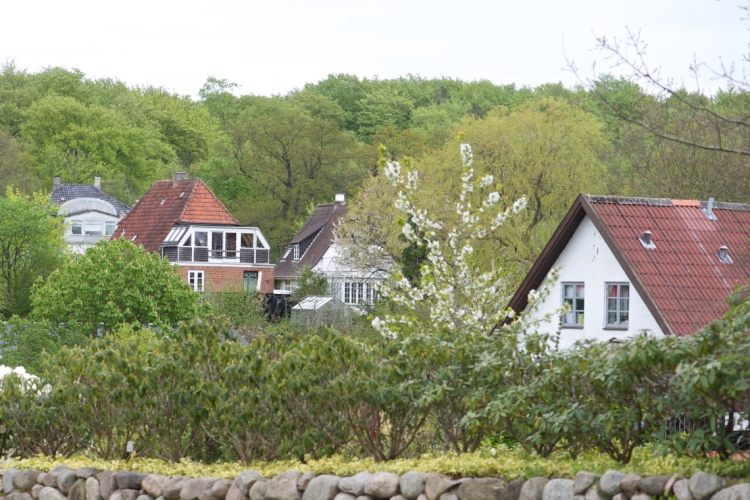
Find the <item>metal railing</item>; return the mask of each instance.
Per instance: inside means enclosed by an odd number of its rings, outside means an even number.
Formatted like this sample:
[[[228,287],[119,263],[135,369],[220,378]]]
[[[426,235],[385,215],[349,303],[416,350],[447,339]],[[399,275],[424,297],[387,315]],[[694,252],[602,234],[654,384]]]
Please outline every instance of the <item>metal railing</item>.
[[[211,262],[216,263],[220,262],[248,264],[268,264],[270,257],[268,249],[258,248],[244,248],[237,250],[211,250],[206,247],[162,247],[162,256],[173,262]]]

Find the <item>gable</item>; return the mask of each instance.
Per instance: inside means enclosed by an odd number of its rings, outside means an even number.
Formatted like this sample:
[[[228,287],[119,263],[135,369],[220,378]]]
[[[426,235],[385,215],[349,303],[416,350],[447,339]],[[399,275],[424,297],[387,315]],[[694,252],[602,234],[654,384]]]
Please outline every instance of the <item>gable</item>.
[[[122,237],[131,240],[135,237],[134,243],[142,246],[148,251],[157,252],[166,237],[176,224],[206,224],[239,226],[239,222],[234,218],[201,179],[187,179],[177,182],[172,180],[155,182],[149,190],[122,221],[112,238]]]
[[[750,205],[715,203],[713,210],[717,220],[709,220],[705,213],[706,203],[690,200],[652,199],[579,195],[511,301],[510,306],[516,313],[526,309],[528,292],[540,286],[557,259],[568,244],[584,217],[589,217],[664,333],[682,335],[693,333],[723,314],[727,309],[725,298],[738,286],[747,285],[750,278]],[[733,261],[730,265],[720,262],[716,254],[722,245],[726,247]],[[639,240],[645,231],[651,231],[655,249],[646,249]]]

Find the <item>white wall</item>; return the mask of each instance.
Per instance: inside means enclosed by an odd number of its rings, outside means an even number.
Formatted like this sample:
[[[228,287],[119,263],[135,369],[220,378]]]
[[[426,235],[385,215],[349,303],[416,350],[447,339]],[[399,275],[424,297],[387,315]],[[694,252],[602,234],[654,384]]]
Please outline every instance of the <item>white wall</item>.
[[[106,214],[96,211],[92,212],[80,213],[73,216],[65,216],[66,223],[65,240],[73,253],[79,254],[83,254],[88,247],[103,239],[109,240],[112,235],[106,235],[106,222],[111,221],[116,222],[115,230],[120,221],[116,216]],[[85,221],[97,221],[101,223],[102,235],[85,235]],[[84,224],[81,235],[72,234],[72,221],[80,221]]]
[[[585,286],[584,324],[582,328],[561,328],[560,347],[565,348],[582,339],[591,339],[606,341],[614,337],[620,339],[634,335],[644,329],[660,337],[663,333],[631,282],[630,291],[629,325],[626,330],[605,329],[605,317],[606,297],[605,282],[630,282],[627,276],[590,218],[586,216],[555,263],[555,267],[560,266],[560,277],[553,287],[545,302],[538,307],[537,318],[562,306],[562,282],[583,282]],[[560,317],[555,316],[552,322],[544,324],[542,330],[549,333],[557,331]]]

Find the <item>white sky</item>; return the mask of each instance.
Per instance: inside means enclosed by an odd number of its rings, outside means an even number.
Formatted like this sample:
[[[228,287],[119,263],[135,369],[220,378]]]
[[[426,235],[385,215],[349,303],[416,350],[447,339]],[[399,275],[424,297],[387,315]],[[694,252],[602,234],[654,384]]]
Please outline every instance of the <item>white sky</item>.
[[[694,57],[718,67],[719,57],[739,63],[748,48],[750,21],[742,21],[741,0],[539,0],[531,2],[500,0],[328,0],[306,1],[276,0],[215,0],[211,1],[175,0],[0,0],[0,61],[13,58],[19,66],[34,72],[49,65],[80,69],[90,77],[116,77],[131,85],[154,85],[194,96],[209,75],[239,83],[238,93],[276,94],[325,78],[331,72],[390,78],[411,73],[427,77],[448,76],[467,80],[488,79],[499,84],[536,85],[547,82],[575,83],[575,77],[567,71],[563,50],[590,75],[590,62],[599,57],[598,69],[607,68],[607,62],[591,50],[595,44],[594,34],[621,37],[628,27],[640,31],[649,44],[649,59],[666,74],[691,85],[688,67]],[[718,84],[705,77],[703,87],[716,88]]]

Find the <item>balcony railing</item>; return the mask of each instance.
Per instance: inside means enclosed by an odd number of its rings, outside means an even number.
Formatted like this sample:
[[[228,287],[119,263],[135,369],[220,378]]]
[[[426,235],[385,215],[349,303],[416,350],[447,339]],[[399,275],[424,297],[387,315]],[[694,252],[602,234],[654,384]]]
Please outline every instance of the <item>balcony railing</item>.
[[[181,263],[195,262],[237,264],[269,264],[269,250],[261,248],[243,248],[239,250],[211,250],[205,247],[162,247],[162,256],[166,258],[171,262],[183,262]]]

